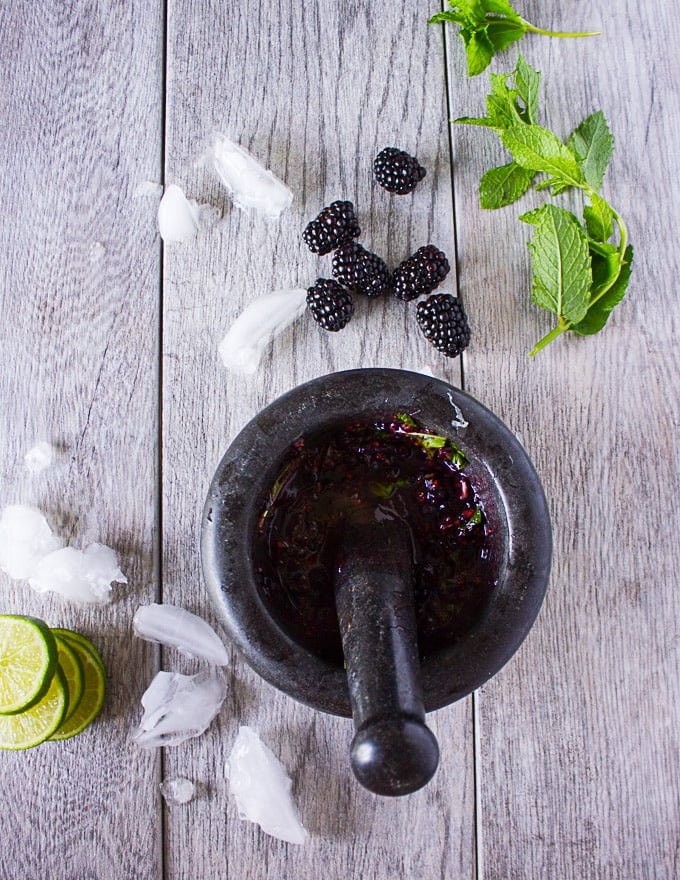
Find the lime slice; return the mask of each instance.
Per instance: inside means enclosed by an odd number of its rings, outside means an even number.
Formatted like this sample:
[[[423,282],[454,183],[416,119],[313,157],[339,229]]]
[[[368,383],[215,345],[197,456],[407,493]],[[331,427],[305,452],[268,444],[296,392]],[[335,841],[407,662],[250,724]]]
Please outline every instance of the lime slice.
[[[0,748],[10,750],[24,750],[40,744],[50,737],[59,727],[62,722],[68,707],[68,691],[65,677],[57,664],[47,692],[39,702],[24,712],[0,716]]]
[[[57,664],[57,649],[55,640],[46,624],[42,621],[34,618],[11,615],[0,615],[0,714],[6,714],[22,712],[34,705],[46,694],[52,680]]]
[[[58,741],[68,739],[81,732],[90,725],[99,713],[103,705],[105,694],[105,674],[103,665],[97,655],[93,654],[90,649],[71,639],[71,646],[82,664],[84,685],[81,698],[73,714],[62,722],[61,726],[50,736],[51,740]]]
[[[61,628],[52,628],[52,632],[55,636],[59,636],[66,640],[71,647],[84,649],[90,653],[99,665],[104,675],[106,674],[104,663],[98,650],[94,644],[86,637],[80,633],[69,629]]]
[[[69,700],[69,706],[63,721],[67,721],[74,713],[82,697],[84,686],[84,673],[82,663],[78,655],[65,638],[55,634],[58,653],[58,663],[67,681]]]

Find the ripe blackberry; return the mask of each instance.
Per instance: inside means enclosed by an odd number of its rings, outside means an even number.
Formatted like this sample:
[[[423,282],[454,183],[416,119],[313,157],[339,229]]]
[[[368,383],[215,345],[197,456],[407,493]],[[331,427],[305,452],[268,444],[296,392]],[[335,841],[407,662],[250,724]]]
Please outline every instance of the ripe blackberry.
[[[409,194],[426,174],[426,169],[419,164],[416,158],[403,151],[393,147],[387,147],[380,152],[374,161],[374,174],[377,181],[382,187],[391,192],[399,194]]]
[[[312,252],[322,255],[326,254],[348,241],[359,236],[361,231],[356,219],[352,202],[348,201],[335,201],[329,206],[324,208],[314,220],[310,221],[303,232],[303,239]]]
[[[419,296],[431,293],[447,275],[450,269],[449,263],[444,253],[440,251],[433,245],[429,245],[420,248],[410,257],[399,265],[393,274],[393,289],[396,297],[405,301],[409,301]]]
[[[390,273],[384,261],[378,256],[370,252],[357,242],[351,241],[340,246],[335,252],[332,262],[332,274],[342,285],[351,291],[361,293],[369,297],[377,297],[390,290]]]
[[[339,331],[349,322],[354,310],[351,294],[342,287],[337,281],[330,279],[317,279],[316,283],[308,289],[306,300],[309,308],[315,321],[328,331]]]
[[[435,348],[449,357],[456,357],[467,347],[470,341],[470,331],[465,312],[461,302],[449,294],[434,294],[418,304],[416,316],[419,327]]]

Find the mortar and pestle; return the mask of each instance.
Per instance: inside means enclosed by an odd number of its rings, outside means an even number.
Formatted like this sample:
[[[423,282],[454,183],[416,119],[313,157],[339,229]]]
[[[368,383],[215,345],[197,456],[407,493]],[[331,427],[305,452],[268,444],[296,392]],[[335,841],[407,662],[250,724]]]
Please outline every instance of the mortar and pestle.
[[[391,796],[409,794],[429,782],[440,760],[436,739],[425,723],[425,713],[445,706],[471,693],[497,673],[519,647],[536,619],[547,587],[551,555],[551,528],[545,497],[535,470],[514,434],[491,412],[467,394],[435,378],[400,370],[374,368],[334,373],[296,387],[262,410],[234,439],[215,472],[205,504],[202,527],[203,576],[221,624],[241,655],[264,679],[293,698],[321,711],[353,718],[355,730],[349,760],[359,783],[376,794]],[[356,460],[341,472],[355,480],[345,494],[324,494],[324,472],[337,473],[345,436],[358,448],[369,470],[357,470]],[[457,490],[455,505],[438,485],[437,467]],[[396,447],[405,464],[392,468],[389,486],[383,476]],[[307,553],[302,575],[288,564]]]

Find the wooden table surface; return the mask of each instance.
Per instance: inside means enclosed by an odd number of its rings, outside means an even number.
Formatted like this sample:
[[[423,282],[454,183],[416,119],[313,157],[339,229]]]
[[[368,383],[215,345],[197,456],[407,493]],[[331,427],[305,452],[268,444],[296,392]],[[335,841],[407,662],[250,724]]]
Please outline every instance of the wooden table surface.
[[[586,114],[603,109],[618,145],[603,190],[628,221],[637,261],[629,294],[599,337],[560,339],[531,362],[525,354],[550,327],[550,318],[531,304],[527,229],[516,216],[545,199],[539,193],[501,211],[481,211],[476,190],[483,170],[506,160],[496,137],[480,129],[448,125],[449,117],[480,114],[489,77],[466,78],[462,46],[451,30],[426,24],[436,5],[404,0],[131,2],[19,0],[0,3],[1,208],[0,501],[35,503],[76,547],[98,539],[116,548],[129,581],[107,606],[76,606],[0,575],[0,611],[31,614],[87,634],[101,647],[108,672],[108,699],[100,719],[80,737],[22,753],[0,752],[0,880],[147,880],[317,880],[409,878],[460,880],[669,880],[680,876],[679,687],[680,662],[678,388],[677,138],[680,122],[677,4],[672,0],[647,5],[624,0],[597,3],[521,0],[517,5],[528,20],[554,29],[602,29],[603,37],[579,41],[527,36],[520,49],[543,74],[542,121],[565,137]],[[231,439],[261,407],[297,384],[328,372],[361,366],[423,366],[477,397],[519,434],[544,483],[554,527],[554,563],[547,598],[531,635],[511,662],[476,694],[428,717],[441,745],[441,766],[432,784],[410,797],[382,800],[357,787],[347,764],[351,722],[313,712],[272,689],[234,655],[226,704],[207,734],[174,748],[144,752],[127,739],[145,689],[158,668],[192,672],[198,664],[133,637],[130,620],[140,603],[171,601],[215,621],[201,578],[198,542],[201,508],[211,475]],[[461,292],[474,336],[461,362],[440,357],[415,328],[412,311],[394,300],[363,304],[345,332],[327,335],[307,315],[273,344],[254,377],[231,376],[220,363],[217,345],[244,304],[276,288],[306,287],[330,267],[300,244],[300,230],[322,206],[339,197],[356,202],[366,243],[393,265],[430,240],[445,250],[456,267],[442,289]],[[223,771],[239,724],[253,725],[288,767],[309,843],[291,846],[240,820]],[[233,208],[212,171],[196,163],[217,130],[250,149],[292,188],[296,200],[277,223]],[[156,219],[158,196],[137,192],[143,182],[181,185],[189,197],[220,207],[224,219],[188,244],[161,245]],[[391,196],[371,183],[370,161],[387,144],[415,152],[429,172],[413,196]],[[200,796],[185,806],[166,807],[158,783],[178,774],[197,782]],[[39,438],[58,446],[58,461],[40,477],[27,474],[22,455]],[[517,47],[492,62],[494,72],[513,69]]]

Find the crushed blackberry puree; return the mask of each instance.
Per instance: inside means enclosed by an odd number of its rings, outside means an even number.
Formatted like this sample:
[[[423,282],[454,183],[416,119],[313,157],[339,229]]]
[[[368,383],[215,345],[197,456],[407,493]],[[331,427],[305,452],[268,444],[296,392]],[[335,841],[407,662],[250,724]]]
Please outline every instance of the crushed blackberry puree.
[[[286,455],[268,497],[262,501],[253,544],[255,570],[259,578],[260,595],[279,625],[294,641],[331,663],[342,664],[342,648],[334,601],[335,538],[346,516],[405,521],[411,534],[415,605],[420,653],[424,657],[470,631],[482,618],[495,590],[497,573],[492,545],[494,528],[465,470],[468,461],[453,442],[420,426],[411,416],[401,413],[384,418],[334,427],[297,439]]]

